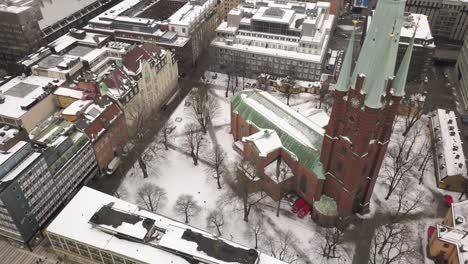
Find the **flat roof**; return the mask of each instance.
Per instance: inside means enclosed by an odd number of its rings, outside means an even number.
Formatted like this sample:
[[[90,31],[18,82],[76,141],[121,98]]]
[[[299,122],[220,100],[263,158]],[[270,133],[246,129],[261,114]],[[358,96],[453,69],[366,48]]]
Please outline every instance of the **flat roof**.
[[[442,154],[444,162],[439,165],[440,174],[440,178],[442,181],[445,177],[456,176],[460,175],[467,178],[467,172],[464,153],[463,154],[462,142],[460,136],[455,113],[452,111],[441,109],[435,111],[436,116],[433,119],[433,124],[435,131],[436,137],[440,139],[440,140],[436,147],[437,152]]]
[[[188,2],[169,17],[169,24],[182,25],[189,26],[195,20],[199,18],[204,18],[203,13],[210,5],[214,4],[216,0],[197,0],[202,4],[196,4],[192,1],[188,1]]]
[[[7,151],[6,152],[0,151],[0,165],[1,165],[5,162],[11,157],[19,150],[29,143],[25,141],[19,141]]]
[[[84,8],[87,6],[92,4],[98,0],[52,0],[50,1],[41,1],[39,6],[44,19],[39,20],[39,25],[41,29],[43,29],[63,19]]]
[[[180,247],[182,253],[202,256],[203,252],[198,251],[193,247],[183,249],[183,245],[173,245],[172,240],[177,238],[181,230],[189,229],[204,236],[213,239],[213,234],[191,227],[167,217],[144,210],[135,205],[84,186],[75,196],[47,228],[47,232],[69,238],[94,247],[139,261],[151,264],[171,263],[176,264],[190,264],[187,260],[169,251],[164,250],[161,246],[172,247]],[[155,233],[149,233],[151,239],[145,243],[132,240],[117,234],[116,230],[127,231],[137,228],[143,232],[151,229]],[[90,221],[95,213],[100,211],[104,205],[123,214],[113,215],[119,219],[104,219],[96,222],[96,220]],[[260,264],[285,264],[285,263],[261,254]],[[154,219],[153,228],[144,228],[141,219]],[[224,239],[222,241],[238,248],[246,248]],[[214,263],[227,263],[214,258]],[[106,226],[102,229],[96,225],[103,225],[104,221]],[[234,264],[242,262],[229,262]],[[129,227],[134,224],[139,226]],[[183,242],[179,238],[178,242]],[[163,245],[159,244],[163,241]],[[186,243],[194,243],[186,241]]]
[[[5,96],[5,102],[0,105],[0,115],[18,119],[28,111],[21,108],[24,107],[28,106],[38,99],[46,93],[42,88],[51,83],[58,86],[63,84],[65,80],[58,80],[51,78],[39,76],[30,76],[26,77],[17,77],[0,86],[0,92],[3,92]]]

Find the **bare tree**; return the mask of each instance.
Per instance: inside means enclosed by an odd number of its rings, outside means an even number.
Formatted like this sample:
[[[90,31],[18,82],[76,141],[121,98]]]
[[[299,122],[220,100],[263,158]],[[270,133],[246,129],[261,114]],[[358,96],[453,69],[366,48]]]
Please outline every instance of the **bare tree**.
[[[334,228],[328,228],[324,229],[323,234],[325,241],[320,245],[321,251],[322,256],[328,259],[340,258],[340,256],[337,251],[337,246],[342,242],[343,238],[343,231],[336,227],[332,227]]]
[[[174,127],[173,122],[170,120],[168,120],[168,121],[164,123],[161,129],[160,136],[160,141],[163,145],[166,151],[169,149],[168,146],[170,144],[171,140],[170,133],[173,131]]]
[[[395,191],[396,197],[396,203],[394,203],[394,212],[392,212],[392,221],[397,222],[401,219],[415,211],[420,207],[423,201],[423,194],[418,191],[416,193],[414,190],[414,186],[408,178],[404,178],[399,186]],[[414,193],[414,199],[410,196]]]
[[[416,123],[420,120],[423,115],[425,111],[425,105],[424,103],[414,99],[415,94],[408,94],[406,98],[403,100],[403,104],[406,105],[405,124],[405,129],[403,133],[403,136],[407,136],[406,135]]]
[[[191,156],[193,160],[194,165],[198,165],[199,153],[205,142],[205,140],[203,134],[198,126],[194,123],[191,123],[187,125],[186,126],[184,131],[185,135],[185,140],[184,144],[189,151]]]
[[[256,214],[254,215],[253,224],[249,225],[249,228],[248,233],[252,235],[254,237],[255,245],[255,249],[258,249],[260,238],[265,234],[264,227],[264,218],[262,214]]]
[[[297,243],[297,239],[294,236],[291,231],[288,230],[286,233],[281,233],[272,238],[268,236],[265,242],[266,250],[269,251],[272,256],[279,260],[292,264],[297,263],[298,259],[298,255],[294,248],[294,244]]]
[[[376,231],[371,243],[370,255],[368,264],[380,264],[403,263],[413,263],[412,258],[414,257],[415,249],[413,245],[416,241],[411,241],[410,236],[412,233],[410,229],[406,226],[398,223],[391,223],[379,227]]]
[[[192,195],[183,195],[179,196],[176,202],[174,209],[177,214],[185,217],[185,223],[189,223],[189,220],[199,214],[201,210],[201,208],[194,199]]]
[[[384,170],[385,172],[385,179],[389,185],[388,191],[385,200],[388,200],[390,196],[393,192],[398,186],[403,178],[407,176],[411,171],[418,163],[420,159],[419,155],[420,151],[413,151],[414,143],[420,136],[420,130],[415,130],[411,133],[407,133],[403,138],[397,138],[390,146],[387,152],[387,157],[385,160]]]
[[[249,215],[252,209],[257,207],[262,200],[266,198],[266,194],[262,191],[258,192],[253,192],[252,187],[253,184],[260,179],[259,175],[256,169],[254,161],[247,160],[243,160],[238,163],[238,174],[235,181],[234,180],[233,190],[235,194],[233,198],[239,198],[242,203],[244,216],[243,219],[245,222],[249,222]]]
[[[218,104],[215,98],[211,95],[206,90],[202,89],[196,89],[191,95],[191,103],[192,101],[191,110],[191,115],[192,119],[198,123],[202,129],[203,133],[207,133],[207,128],[212,118],[214,118],[217,112],[218,108]]]
[[[280,214],[280,209],[282,199],[283,200],[285,193],[286,195],[286,190],[283,185],[282,182],[289,178],[292,174],[292,170],[286,162],[282,161],[282,160],[281,156],[277,161],[277,166],[276,170],[275,179],[278,184],[280,188],[280,196],[278,200],[276,214],[278,218]]]
[[[113,196],[119,199],[123,199],[125,200],[127,198],[128,194],[128,192],[126,188],[122,186],[118,188],[113,194]]]
[[[421,172],[419,178],[419,184],[422,184],[423,182],[424,176],[427,166],[429,162],[432,158],[432,154],[431,143],[428,141],[426,141],[423,146],[421,154],[423,154],[424,155],[418,170],[419,171]]]
[[[222,236],[221,229],[225,222],[224,221],[224,215],[223,211],[219,209],[214,209],[216,210],[212,210],[207,217],[207,227],[211,229],[217,228],[216,229],[218,233],[218,236]]]
[[[127,112],[127,115],[131,121],[134,133],[131,139],[132,143],[134,144],[135,148],[144,149],[145,135],[148,130],[147,124],[151,122],[150,117],[149,110],[146,105],[142,102],[137,103],[135,102],[131,106]],[[144,150],[141,155],[139,155],[137,160],[142,173],[144,178],[148,178],[147,166],[145,160],[145,155]]]
[[[221,182],[221,178],[225,171],[224,161],[226,154],[222,149],[220,145],[219,145],[214,146],[214,147],[209,155],[208,160],[211,164],[211,166],[208,166],[207,171],[216,181],[217,183],[218,189],[222,189]]]
[[[145,183],[138,189],[137,196],[137,203],[141,206],[143,206],[148,210],[152,212],[156,212],[160,205],[167,200],[167,195],[166,191],[162,188],[154,184],[150,183]]]

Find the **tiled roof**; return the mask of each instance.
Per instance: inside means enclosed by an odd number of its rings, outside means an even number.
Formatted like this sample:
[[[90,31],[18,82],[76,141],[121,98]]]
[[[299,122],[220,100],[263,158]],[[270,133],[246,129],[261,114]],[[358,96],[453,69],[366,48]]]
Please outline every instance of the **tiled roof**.
[[[161,47],[155,44],[150,43],[146,43],[142,45],[135,47],[123,57],[123,64],[126,68],[134,73],[138,73],[140,66],[140,60],[147,60],[153,59],[155,62],[157,57],[161,54]]]

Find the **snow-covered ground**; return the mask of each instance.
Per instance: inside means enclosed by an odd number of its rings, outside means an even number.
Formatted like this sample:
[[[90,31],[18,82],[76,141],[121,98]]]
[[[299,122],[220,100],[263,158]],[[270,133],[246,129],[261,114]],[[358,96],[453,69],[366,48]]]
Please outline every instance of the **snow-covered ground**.
[[[247,232],[253,221],[248,224],[242,220],[243,212],[238,210],[239,204],[233,201],[225,202],[229,186],[223,182],[223,189],[218,189],[215,180],[211,179],[207,173],[208,165],[202,161],[198,166],[194,166],[191,158],[183,150],[184,137],[183,132],[184,126],[192,121],[189,116],[190,106],[185,105],[187,97],[175,111],[170,119],[176,127],[171,134],[172,149],[163,152],[165,159],[154,159],[148,163],[149,178],[144,179],[137,162],[127,174],[121,186],[127,193],[125,199],[131,202],[137,202],[137,189],[144,183],[151,182],[166,190],[168,198],[167,203],[157,211],[168,216],[182,221],[183,217],[177,215],[173,208],[179,195],[186,194],[192,195],[202,209],[200,214],[194,217],[189,224],[207,230],[206,218],[211,209],[221,208],[225,215],[225,224],[221,228],[222,236],[250,247],[254,246],[253,234]],[[269,199],[263,200],[263,212],[266,232],[260,240],[260,249],[269,254],[265,241],[267,235],[274,237],[279,232],[286,233],[291,230],[295,241],[292,245],[299,256],[306,256],[297,263],[351,263],[354,255],[356,241],[348,241],[339,245],[338,251],[341,258],[329,260],[321,259],[319,252],[324,239],[320,228],[308,216],[301,220],[292,214],[284,213],[289,211],[289,207],[285,202],[282,206],[285,210],[280,217],[276,217],[275,202]],[[215,139],[227,154],[225,162],[232,175],[236,164],[240,157],[232,148],[233,141],[230,132],[230,99],[225,97],[226,76],[218,73],[216,79],[212,80],[210,92],[218,102],[219,108],[212,122],[215,138],[210,138],[210,133],[205,134],[206,142],[201,155],[201,159],[205,159],[210,152],[212,143]],[[420,195],[424,197],[420,208],[414,212],[422,215],[415,221],[406,222],[413,231],[416,243],[424,243],[419,246],[424,248],[426,239],[425,232],[428,226],[440,222],[440,218],[435,217],[434,202],[441,197],[443,192],[436,187],[431,160],[428,165],[423,184],[419,185],[417,177],[410,177],[410,181],[413,187],[408,197],[409,201]],[[384,200],[388,186],[381,169],[381,174],[376,186],[371,204],[372,213],[362,218],[372,218],[376,212],[387,213],[394,210],[395,196],[391,196],[389,200]],[[300,94],[290,97],[290,104],[293,109],[302,112],[318,106],[318,95]],[[428,135],[424,132],[418,139],[413,151],[418,151],[425,140],[428,140]],[[396,126],[392,141],[401,136],[403,123],[401,119]],[[271,91],[274,96],[286,103],[286,98],[278,92]],[[425,131],[426,118],[424,117],[420,122]],[[256,81],[246,79],[246,82],[253,83]],[[211,78],[212,72],[204,75]],[[156,141],[152,144],[161,144]],[[427,263],[432,263],[426,259]]]

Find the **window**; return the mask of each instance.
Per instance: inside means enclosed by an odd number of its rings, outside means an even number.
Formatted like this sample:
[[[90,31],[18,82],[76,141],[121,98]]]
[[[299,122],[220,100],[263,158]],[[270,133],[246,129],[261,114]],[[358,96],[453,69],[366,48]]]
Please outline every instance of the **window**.
[[[182,28],[182,32],[185,33],[186,33],[186,29],[184,28]]]
[[[307,180],[305,176],[302,176],[300,180],[300,187],[299,185],[301,192],[306,193]]]

